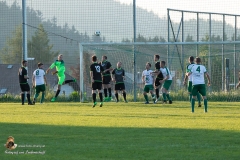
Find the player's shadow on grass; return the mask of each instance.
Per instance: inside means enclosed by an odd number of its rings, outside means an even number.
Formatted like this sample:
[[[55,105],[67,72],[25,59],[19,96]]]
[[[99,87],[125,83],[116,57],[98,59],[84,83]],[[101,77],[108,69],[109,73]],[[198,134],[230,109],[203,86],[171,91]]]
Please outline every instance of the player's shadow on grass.
[[[0,142],[2,145],[0,155],[1,159],[70,159],[78,159],[130,159],[239,159],[240,155],[240,151],[239,132],[224,131],[218,130],[194,129],[155,128],[137,128],[115,127],[92,127],[70,126],[41,125],[35,124],[22,124],[0,123]],[[6,142],[7,136],[13,136],[18,146],[15,150],[11,151],[19,154],[12,154],[3,146]],[[33,152],[46,151],[45,154],[39,154]],[[33,145],[41,145],[41,148],[36,146],[34,148]],[[32,154],[25,154],[28,152],[33,151]],[[20,156],[19,152],[26,152]]]

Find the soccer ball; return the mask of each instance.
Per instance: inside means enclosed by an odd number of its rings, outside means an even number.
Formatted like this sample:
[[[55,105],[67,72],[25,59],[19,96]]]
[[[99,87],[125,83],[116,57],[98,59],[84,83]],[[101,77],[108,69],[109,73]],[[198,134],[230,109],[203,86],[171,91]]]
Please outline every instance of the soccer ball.
[[[95,31],[95,36],[100,36],[100,31]]]

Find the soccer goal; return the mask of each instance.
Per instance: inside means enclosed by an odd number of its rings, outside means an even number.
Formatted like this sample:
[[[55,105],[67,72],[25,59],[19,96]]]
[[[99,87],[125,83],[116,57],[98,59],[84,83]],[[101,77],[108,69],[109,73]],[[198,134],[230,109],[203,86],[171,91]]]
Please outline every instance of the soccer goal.
[[[199,56],[202,60],[202,64],[205,65],[212,79],[212,85],[207,91],[214,92],[234,90],[238,77],[237,69],[239,64],[238,60],[240,57],[237,48],[240,47],[240,41],[226,41],[222,42],[151,42],[121,43],[79,43],[80,51],[80,99],[82,103],[86,100],[91,101],[91,83],[90,74],[91,56],[96,55],[99,63],[103,55],[107,56],[107,60],[111,63],[113,68],[115,68],[118,61],[122,62],[122,68],[126,71],[125,78],[126,76],[125,84],[128,95],[130,95],[133,101],[137,101],[138,97],[142,96],[143,88],[143,84],[141,79],[143,69],[144,71],[146,62],[150,62],[152,64],[151,69],[155,70],[154,54],[160,54],[160,61],[166,61],[166,65],[170,70],[173,77],[173,82],[171,88],[171,92],[177,92],[180,90],[186,90],[186,87],[182,85],[189,56]],[[230,66],[225,65],[225,59],[228,59]],[[112,90],[114,90],[114,84],[112,83]],[[224,46],[224,50],[222,50],[222,46]]]

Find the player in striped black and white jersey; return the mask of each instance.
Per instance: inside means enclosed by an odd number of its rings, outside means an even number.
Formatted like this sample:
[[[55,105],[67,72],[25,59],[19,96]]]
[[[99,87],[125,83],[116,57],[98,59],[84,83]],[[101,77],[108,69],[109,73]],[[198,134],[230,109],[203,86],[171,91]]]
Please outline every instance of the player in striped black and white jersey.
[[[192,75],[188,76],[186,74],[184,80],[183,84],[186,85],[188,79],[188,84],[189,100],[191,104],[192,96]],[[195,57],[191,56],[189,58],[189,63],[186,68],[186,73],[190,72],[192,68],[195,64],[194,62],[194,58]],[[201,97],[199,93],[197,93],[198,105],[198,107],[201,107]]]

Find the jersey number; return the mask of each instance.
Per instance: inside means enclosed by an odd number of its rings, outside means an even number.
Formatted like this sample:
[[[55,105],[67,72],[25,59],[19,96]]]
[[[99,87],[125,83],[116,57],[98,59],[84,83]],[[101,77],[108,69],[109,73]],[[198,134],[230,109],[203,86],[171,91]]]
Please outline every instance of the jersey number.
[[[96,71],[99,72],[100,72],[100,66],[95,66]]]
[[[197,66],[199,67],[195,70],[198,71],[200,74],[200,66]]]
[[[39,70],[37,70],[36,73],[36,75],[39,75]]]

